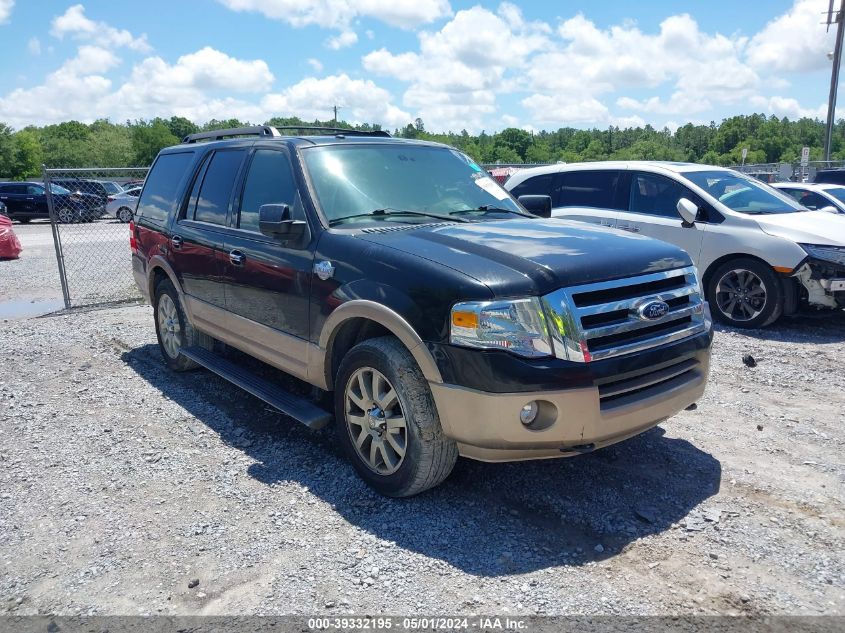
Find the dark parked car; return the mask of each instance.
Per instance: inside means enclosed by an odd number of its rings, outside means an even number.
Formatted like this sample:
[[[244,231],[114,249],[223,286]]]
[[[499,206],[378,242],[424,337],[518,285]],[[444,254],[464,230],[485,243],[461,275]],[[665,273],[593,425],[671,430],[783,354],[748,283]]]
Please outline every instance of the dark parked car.
[[[88,211],[86,214],[85,221],[92,221],[102,217],[105,213],[109,197],[109,193],[103,183],[93,180],[73,178],[55,178],[50,181],[78,195],[85,204]]]
[[[845,168],[836,168],[832,169],[826,169],[818,170],[814,179],[814,183],[825,183],[845,185]]]
[[[635,436],[691,404],[702,395],[707,379],[712,336],[710,316],[689,257],[681,248],[641,236],[540,217],[525,211],[551,212],[548,196],[527,197],[519,204],[464,153],[443,145],[346,130],[328,130],[326,136],[281,136],[276,128],[260,127],[197,134],[159,154],[145,183],[131,228],[132,265],[137,284],[153,304],[158,341],[166,364],[177,372],[203,365],[310,427],[319,428],[334,419],[338,441],[363,479],[383,495],[408,497],[438,484],[449,474],[459,454],[488,462],[574,456]],[[318,403],[286,391],[234,355],[221,355],[222,343],[309,383]]]
[[[49,218],[49,211],[46,192],[44,185],[40,183],[28,182],[7,182],[0,184],[0,201],[6,205],[8,215],[11,219],[26,223],[34,219]],[[56,184],[52,184],[52,194],[57,213],[58,220],[63,223],[69,223],[86,221],[90,214],[87,202],[83,196],[72,192]]]

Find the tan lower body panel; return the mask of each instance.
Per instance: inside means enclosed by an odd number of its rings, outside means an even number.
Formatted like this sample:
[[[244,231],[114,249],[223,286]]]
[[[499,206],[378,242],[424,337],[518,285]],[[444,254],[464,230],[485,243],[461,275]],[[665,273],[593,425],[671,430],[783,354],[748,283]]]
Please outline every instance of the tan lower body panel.
[[[188,318],[195,328],[270,365],[321,388],[325,389],[324,352],[317,346],[307,341],[278,331],[185,294],[185,307]]]
[[[461,455],[484,461],[513,461],[570,456],[627,439],[652,427],[698,400],[706,387],[709,359],[705,357],[695,369],[654,389],[644,391],[642,397],[632,396],[610,404],[602,404],[597,387],[554,391],[496,394],[450,385],[429,383],[445,434],[457,441]],[[531,401],[541,402],[536,430],[525,426],[519,420],[520,409]]]

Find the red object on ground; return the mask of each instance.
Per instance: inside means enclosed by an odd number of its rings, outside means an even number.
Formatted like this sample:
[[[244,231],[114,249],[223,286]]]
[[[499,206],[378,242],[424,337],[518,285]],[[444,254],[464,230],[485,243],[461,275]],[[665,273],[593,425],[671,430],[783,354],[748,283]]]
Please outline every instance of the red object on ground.
[[[20,242],[12,229],[12,221],[7,217],[0,215],[0,259],[17,259],[22,250]]]

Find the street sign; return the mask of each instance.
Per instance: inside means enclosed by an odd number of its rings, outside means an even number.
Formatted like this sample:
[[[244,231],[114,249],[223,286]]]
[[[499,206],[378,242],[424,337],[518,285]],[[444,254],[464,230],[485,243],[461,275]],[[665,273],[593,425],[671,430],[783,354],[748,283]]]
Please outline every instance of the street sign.
[[[742,150],[741,157],[742,155],[742,160],[744,163],[746,159],[748,154],[748,148],[743,148]]]
[[[804,147],[802,148],[801,159],[801,166],[805,167],[808,165],[810,148],[808,147]]]

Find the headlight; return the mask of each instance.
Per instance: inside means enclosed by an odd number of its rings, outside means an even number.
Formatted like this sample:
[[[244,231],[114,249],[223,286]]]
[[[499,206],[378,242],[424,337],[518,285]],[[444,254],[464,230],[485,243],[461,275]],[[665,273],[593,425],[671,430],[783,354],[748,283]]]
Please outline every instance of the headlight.
[[[545,314],[538,298],[478,302],[465,302],[457,304],[452,308],[450,327],[450,342],[455,345],[477,348],[494,349],[503,349],[523,357],[541,357],[551,355],[552,351]]]
[[[810,256],[817,259],[843,265],[845,265],[845,247],[821,245],[804,244],[800,244],[804,251]]]

